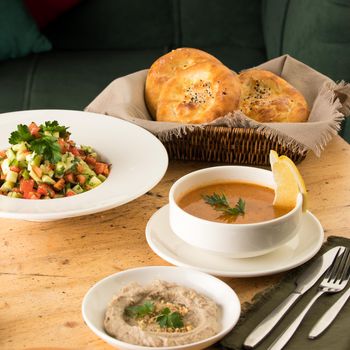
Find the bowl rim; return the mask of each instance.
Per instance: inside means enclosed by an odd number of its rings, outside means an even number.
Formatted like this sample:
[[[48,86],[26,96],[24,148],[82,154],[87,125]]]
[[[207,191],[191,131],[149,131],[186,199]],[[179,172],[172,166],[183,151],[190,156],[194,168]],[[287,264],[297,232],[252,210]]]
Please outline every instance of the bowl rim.
[[[187,174],[181,177],[173,183],[169,191],[169,199],[170,209],[173,204],[179,212],[180,210],[181,215],[187,216],[188,218],[201,224],[212,225],[219,227],[235,227],[240,228],[245,227],[249,227],[253,228],[259,226],[264,226],[276,223],[280,221],[283,221],[294,215],[297,211],[301,209],[302,203],[302,196],[300,192],[298,193],[296,205],[289,211],[285,214],[276,218],[259,222],[253,223],[246,223],[240,224],[221,222],[217,222],[197,217],[187,212],[180,207],[177,203],[174,197],[174,193],[177,187],[190,178],[195,177],[202,173],[211,172],[223,169],[234,168],[238,168],[251,171],[259,171],[272,174],[272,171],[256,167],[233,165],[224,165],[222,166],[218,166],[210,167],[194,171]],[[255,182],[248,181],[245,183],[253,183]],[[271,188],[270,186],[266,185],[264,186]],[[254,183],[259,185],[259,183]],[[196,187],[197,189],[200,185]]]
[[[125,342],[111,336],[106,332],[100,331],[90,320],[86,314],[86,309],[90,295],[95,289],[101,287],[106,281],[117,277],[121,278],[131,272],[138,270],[142,271],[151,270],[167,270],[178,271],[179,275],[182,271],[186,271],[196,275],[200,275],[211,280],[220,285],[220,288],[225,288],[231,295],[230,303],[237,308],[237,313],[231,319],[229,326],[220,330],[220,332],[212,336],[199,341],[182,345],[158,347],[151,347],[151,349],[158,350],[162,350],[166,349],[173,350],[194,348],[209,342],[212,344],[221,339],[232,330],[239,320],[241,313],[241,306],[240,301],[235,291],[227,284],[218,278],[204,272],[187,267],[169,266],[146,266],[144,267],[138,267],[129,269],[109,275],[95,283],[86,293],[83,299],[81,308],[83,319],[88,327],[103,340],[111,344],[118,346],[123,349],[128,349],[141,350],[150,349],[150,347]],[[194,287],[188,287],[194,289]]]

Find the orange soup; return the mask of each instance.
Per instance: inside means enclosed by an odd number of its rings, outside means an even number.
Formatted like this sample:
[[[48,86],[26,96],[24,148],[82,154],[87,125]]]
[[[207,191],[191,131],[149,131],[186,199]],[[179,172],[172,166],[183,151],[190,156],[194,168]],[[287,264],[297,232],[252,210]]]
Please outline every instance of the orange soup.
[[[285,214],[291,209],[289,208],[276,208],[272,205],[274,198],[274,189],[251,183],[237,182],[223,182],[204,186],[190,191],[180,198],[177,203],[182,209],[190,214],[200,218],[212,221],[219,222],[242,224],[266,221],[276,218]]]

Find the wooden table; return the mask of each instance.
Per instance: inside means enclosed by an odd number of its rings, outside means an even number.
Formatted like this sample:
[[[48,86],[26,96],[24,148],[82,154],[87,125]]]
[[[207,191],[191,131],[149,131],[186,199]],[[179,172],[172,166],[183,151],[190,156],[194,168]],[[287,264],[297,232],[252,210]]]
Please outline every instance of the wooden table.
[[[107,275],[134,267],[152,265],[169,265],[153,253],[146,243],[144,231],[147,221],[156,210],[167,203],[167,195],[170,187],[175,180],[188,172],[208,166],[204,163],[171,161],[165,177],[155,188],[136,200],[120,207],[98,214],[53,222],[39,223],[0,219],[0,348],[4,350],[37,348],[94,349],[112,349],[91,332],[83,322],[81,314],[81,302],[86,291],[96,282]],[[320,220],[325,230],[326,236],[335,235],[350,237],[350,146],[337,135],[318,159],[311,153],[299,166],[309,191],[310,209]],[[228,278],[224,279],[237,293],[242,302],[250,301],[254,294],[270,286],[278,281],[282,274],[272,276],[253,278]]]

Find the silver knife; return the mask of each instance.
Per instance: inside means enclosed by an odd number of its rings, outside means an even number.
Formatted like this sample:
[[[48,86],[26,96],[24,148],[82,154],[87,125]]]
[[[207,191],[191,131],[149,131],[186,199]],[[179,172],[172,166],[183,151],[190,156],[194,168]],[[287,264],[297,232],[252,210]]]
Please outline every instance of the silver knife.
[[[314,339],[324,332],[333,321],[336,317],[350,296],[350,288],[348,288],[346,292],[329,308],[319,320],[310,332],[308,337],[311,339]]]
[[[344,251],[345,247],[341,246],[333,248],[318,258],[300,275],[296,281],[296,286],[293,292],[262,321],[257,326],[248,336],[244,342],[244,347],[250,349],[254,348],[257,344],[265,338],[295,302],[314,285],[317,281],[325,272],[332,263],[339,249],[342,248],[341,253]]]

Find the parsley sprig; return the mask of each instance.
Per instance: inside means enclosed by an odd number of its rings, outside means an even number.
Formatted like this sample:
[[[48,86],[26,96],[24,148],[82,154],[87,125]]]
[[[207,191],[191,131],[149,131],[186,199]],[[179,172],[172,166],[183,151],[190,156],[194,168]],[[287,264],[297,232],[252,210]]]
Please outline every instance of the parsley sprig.
[[[40,126],[40,127],[43,132],[47,131],[51,133],[58,132],[60,137],[64,137],[66,136],[68,127],[63,126],[59,125],[57,121],[46,121],[45,123]]]
[[[221,212],[225,215],[235,216],[242,215],[242,217],[245,213],[245,201],[241,198],[239,198],[235,206],[231,207],[224,193],[220,197],[220,195],[214,192],[213,195],[203,195],[202,197],[206,203],[213,207],[216,210]]]
[[[136,318],[140,318],[145,316],[146,315],[154,313],[155,307],[153,303],[149,301],[145,301],[144,304],[140,305],[136,305],[127,307],[125,310],[128,315],[133,317]]]
[[[32,136],[27,125],[20,124],[18,125],[17,126],[17,131],[12,132],[9,139],[9,143],[12,144],[17,144],[21,142],[29,142],[33,140],[34,140],[34,136]]]
[[[155,313],[155,306],[153,302],[149,301],[145,301],[143,304],[139,305],[130,306],[125,309],[127,315],[136,318],[141,318],[147,315],[154,316],[157,322],[161,328],[180,328],[184,327],[182,316],[179,312],[171,312],[170,308],[165,308],[159,313]]]
[[[156,319],[161,328],[182,328],[184,325],[181,314],[178,312],[173,312],[168,308],[164,308],[161,312],[161,313]]]
[[[55,164],[61,160],[61,149],[58,143],[58,139],[51,134],[58,132],[60,137],[64,137],[68,134],[67,130],[68,128],[64,126],[60,126],[57,121],[46,121],[45,123],[40,125],[38,137],[32,135],[27,125],[19,124],[16,131],[12,132],[9,139],[9,143],[13,145],[23,142],[26,142],[30,150],[38,154],[43,156],[43,159]],[[48,131],[51,135],[46,135],[44,131]]]
[[[43,156],[43,159],[47,160],[51,163],[55,164],[61,160],[61,149],[58,143],[56,138],[52,136],[47,136],[45,135],[37,139],[34,139],[30,144],[30,149],[35,152],[35,153]]]

